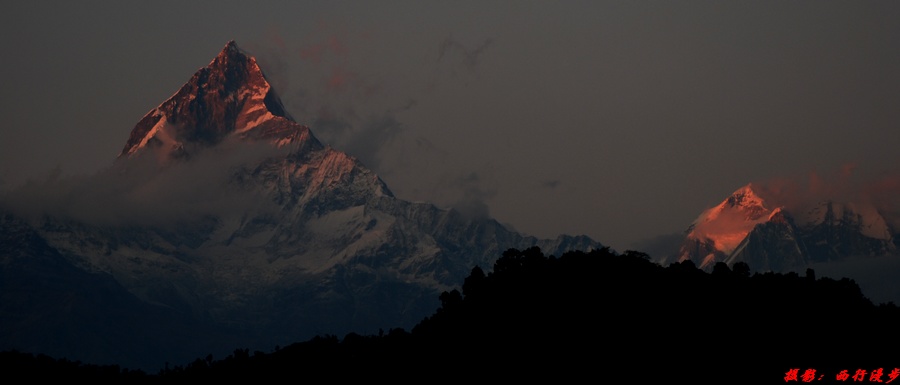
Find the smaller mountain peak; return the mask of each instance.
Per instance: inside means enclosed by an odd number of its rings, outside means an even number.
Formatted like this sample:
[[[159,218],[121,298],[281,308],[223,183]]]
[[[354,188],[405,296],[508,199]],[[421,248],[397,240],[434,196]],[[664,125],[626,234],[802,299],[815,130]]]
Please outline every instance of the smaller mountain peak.
[[[741,187],[734,193],[736,193],[755,194],[754,190],[754,186],[753,183],[748,183],[748,184]]]
[[[764,208],[764,200],[754,191],[753,184],[751,183],[736,190],[730,197],[725,200],[727,204],[732,207],[759,207]]]
[[[782,223],[788,223],[788,218],[792,217],[784,210],[784,207],[778,207],[771,211],[768,217],[767,222]]]

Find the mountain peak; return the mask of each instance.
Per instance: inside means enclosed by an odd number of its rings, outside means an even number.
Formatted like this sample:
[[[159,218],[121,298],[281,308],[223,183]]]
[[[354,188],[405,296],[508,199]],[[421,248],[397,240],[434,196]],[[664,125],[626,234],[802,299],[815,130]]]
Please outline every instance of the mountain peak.
[[[230,52],[235,51],[240,52],[235,40],[231,40],[226,43],[226,44],[223,50],[223,52]]]
[[[882,214],[881,210],[869,202],[837,202],[830,200],[811,202],[796,201],[788,205],[776,205],[776,198],[767,202],[757,193],[769,191],[750,184],[738,189],[718,205],[704,211],[689,227],[678,255],[679,260],[692,260],[704,267],[711,267],[716,262],[732,263],[738,261],[752,262],[759,269],[780,269],[809,262],[834,260],[854,255],[883,255],[897,251],[896,232]]]
[[[280,99],[272,88],[255,59],[240,49],[234,40],[228,42],[222,50],[207,66],[200,69],[171,97],[156,108],[147,113],[134,128],[119,157],[129,156],[144,148],[150,147],[162,152],[166,156],[184,156],[192,147],[213,145],[232,135],[255,138],[273,138],[279,141],[286,139],[290,142],[299,137],[309,137],[308,128],[295,123],[286,112]]]
[[[683,246],[680,252],[679,260],[696,259],[702,267],[710,267],[716,262],[733,252],[756,225],[769,221],[773,211],[767,208],[764,201],[756,192],[752,184],[747,184],[734,192],[718,205],[704,211],[693,223],[688,229],[687,240],[687,247]]]
[[[723,202],[731,207],[764,207],[764,200],[754,191],[752,183],[742,187],[737,190]]]
[[[750,221],[754,221],[769,214],[770,210],[765,206],[765,202],[754,190],[752,184],[747,184],[734,192],[727,198],[718,205],[705,211],[695,220],[694,225],[706,222],[716,221],[722,215],[726,215],[733,219],[736,215]]]

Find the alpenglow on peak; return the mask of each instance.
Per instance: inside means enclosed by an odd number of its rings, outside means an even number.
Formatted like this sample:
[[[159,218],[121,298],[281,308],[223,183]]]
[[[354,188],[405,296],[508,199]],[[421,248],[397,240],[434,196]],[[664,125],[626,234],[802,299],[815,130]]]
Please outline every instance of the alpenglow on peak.
[[[312,139],[307,128],[296,123],[285,110],[281,101],[253,57],[241,50],[234,41],[230,41],[206,67],[201,68],[171,97],[145,115],[133,129],[128,140],[118,157],[128,157],[150,147],[168,158],[186,156],[192,148],[213,145],[230,136],[237,136],[242,139],[275,139],[280,145],[302,139]]]

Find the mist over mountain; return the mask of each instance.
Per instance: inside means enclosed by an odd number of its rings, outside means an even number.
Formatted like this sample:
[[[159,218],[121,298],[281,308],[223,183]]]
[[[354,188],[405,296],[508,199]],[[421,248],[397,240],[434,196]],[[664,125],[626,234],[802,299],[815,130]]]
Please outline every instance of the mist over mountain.
[[[492,219],[476,206],[460,211],[398,200],[378,176],[352,156],[324,145],[309,128],[292,120],[256,62],[232,41],[205,67],[201,68],[171,97],[145,115],[134,127],[115,163],[97,175],[32,182],[2,196],[0,229],[4,235],[0,264],[4,278],[0,349],[17,349],[141,368],[158,368],[164,361],[177,361],[236,346],[267,348],[327,333],[372,332],[380,328],[410,327],[438,307],[437,294],[458,285],[474,265],[488,267],[505,249],[538,246],[550,254],[603,247],[586,236],[539,239],[518,233]],[[121,343],[98,344],[98,338]]]

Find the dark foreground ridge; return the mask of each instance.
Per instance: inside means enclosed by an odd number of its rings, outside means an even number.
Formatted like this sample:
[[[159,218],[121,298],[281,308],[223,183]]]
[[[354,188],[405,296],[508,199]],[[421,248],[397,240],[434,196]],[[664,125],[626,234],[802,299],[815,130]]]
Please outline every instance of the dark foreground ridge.
[[[892,304],[874,306],[851,279],[817,278],[811,269],[803,277],[795,273],[750,275],[750,266],[740,263],[731,268],[720,262],[710,274],[697,269],[690,261],[663,267],[649,261],[643,253],[629,251],[620,256],[607,249],[545,257],[538,248],[506,251],[488,274],[476,266],[465,280],[461,290],[441,293],[441,308],[410,330],[394,329],[374,335],[321,336],[267,353],[238,349],[227,358],[202,357],[186,365],[169,366],[155,375],[9,352],[0,355],[1,368],[8,376],[22,373],[30,378],[57,377],[156,383],[221,380],[273,380],[281,378],[312,378],[416,381],[542,379],[558,381],[609,380],[633,383],[793,383],[812,378],[819,384],[852,382],[859,370],[865,370],[865,382],[878,372],[886,383],[900,362],[894,349],[900,310]],[[850,376],[841,381],[843,370]]]

